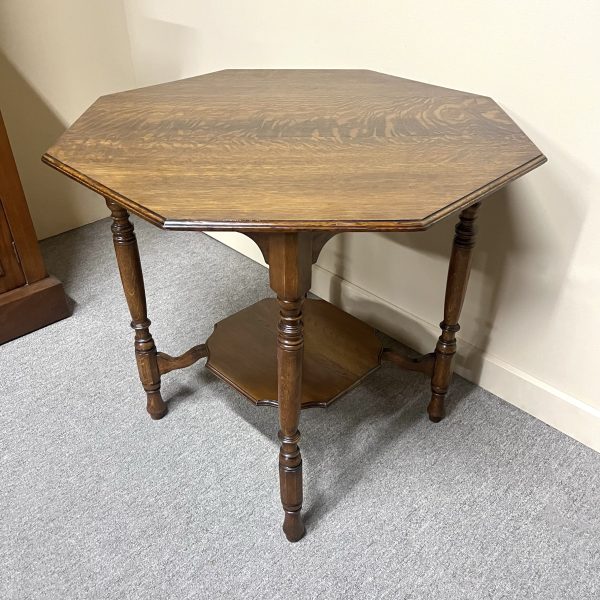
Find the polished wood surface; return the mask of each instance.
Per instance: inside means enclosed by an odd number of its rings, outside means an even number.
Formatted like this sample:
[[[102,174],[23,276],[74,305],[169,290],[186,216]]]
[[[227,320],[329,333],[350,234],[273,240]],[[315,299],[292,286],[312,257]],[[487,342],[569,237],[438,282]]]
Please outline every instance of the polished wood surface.
[[[368,71],[254,70],[221,72],[100,98],[43,157],[48,164],[105,196],[113,218],[113,238],[123,286],[135,328],[135,349],[141,381],[148,397],[148,410],[154,419],[166,415],[167,405],[160,393],[161,376],[207,357],[207,367],[257,404],[277,405],[279,418],[279,474],[284,533],[289,541],[297,542],[306,533],[302,517],[303,490],[299,424],[302,408],[328,405],[378,367],[382,360],[422,374],[431,381],[430,420],[437,422],[444,417],[444,400],[451,380],[459,318],[467,287],[474,239],[474,221],[481,199],[547,160],[510,118],[489,98]],[[339,231],[419,231],[454,212],[460,213],[449,268],[441,335],[433,353],[411,358],[385,348],[369,326],[324,301],[306,299],[311,283],[311,268],[324,244]],[[165,229],[238,230],[256,242],[269,266],[269,281],[277,299],[263,300],[218,323],[209,339],[177,357],[158,352],[150,333],[140,259],[128,210]]]
[[[149,329],[151,323],[147,316],[147,310],[144,281],[137,242],[133,225],[126,210],[111,200],[107,199],[106,203],[111,212],[113,222],[111,227],[115,252],[125,296],[132,319],[131,326],[135,332],[134,348],[139,375],[147,397],[147,411],[153,419],[157,420],[165,416],[168,410],[167,404],[163,401],[160,390],[161,384],[161,374],[158,362],[156,346]]]
[[[416,357],[410,357],[399,353],[388,348],[385,348],[380,359],[383,361],[391,362],[403,369],[413,371],[424,373],[430,377],[432,376],[435,359],[435,353],[430,353]]]
[[[5,214],[1,196],[0,197],[0,295],[9,291],[26,285],[27,281],[23,272],[10,226]]]
[[[269,236],[268,255],[270,288],[276,293],[279,307],[279,317],[277,327],[277,391],[280,430],[277,434],[280,442],[279,459],[280,497],[284,512],[283,531],[289,541],[296,542],[304,536],[305,528],[301,514],[303,499],[302,464],[301,452],[298,444],[300,439],[299,425],[303,391],[304,341],[303,304],[311,285],[312,247],[312,237],[309,232],[295,233],[277,233]]]
[[[62,283],[53,276],[48,276],[37,281],[0,294],[0,344],[4,343],[51,324],[70,316],[71,310],[68,304]]]
[[[180,356],[172,356],[162,352],[158,352],[149,328],[151,323],[148,318],[144,280],[138,246],[133,224],[126,209],[107,198],[106,203],[111,212],[112,221],[111,229],[116,258],[124,292],[132,320],[130,325],[135,331],[134,347],[139,376],[147,398],[146,409],[152,419],[159,420],[167,414],[168,406],[161,396],[161,376],[178,369],[186,368],[208,355],[207,347],[203,344],[196,345]]]
[[[10,225],[10,232],[18,252],[20,267],[23,273],[26,283],[32,283],[43,279],[48,276],[39,247],[34,227],[31,218],[6,129],[1,113],[0,114],[0,200],[5,217]]]
[[[72,314],[61,282],[47,274],[41,254],[3,119],[0,113],[0,343],[6,342],[67,317]]]
[[[444,400],[451,380],[453,369],[453,359],[457,349],[456,334],[460,330],[459,319],[466,293],[471,266],[472,255],[475,242],[475,222],[480,204],[476,204],[461,212],[458,223],[456,227],[448,273],[444,307],[444,318],[440,325],[442,332],[436,345],[431,384],[432,396],[427,410],[431,421],[438,422],[445,416]]]
[[[99,98],[43,157],[47,163],[159,226],[171,229],[263,231],[320,229],[331,230],[419,230],[481,198],[544,162],[544,156],[512,120],[489,98],[370,71],[334,70],[229,70]]]
[[[381,343],[372,327],[323,300],[308,299],[304,301],[303,310],[304,334],[304,349],[301,408],[328,406],[379,366]],[[217,323],[214,331],[207,341],[210,355],[206,366],[257,405],[277,406],[277,328],[279,316],[279,308],[276,299],[265,299]]]
[[[163,375],[175,370],[189,367],[199,360],[208,356],[208,347],[204,344],[200,344],[193,347],[180,356],[172,356],[162,352],[157,352],[157,361],[160,374]]]

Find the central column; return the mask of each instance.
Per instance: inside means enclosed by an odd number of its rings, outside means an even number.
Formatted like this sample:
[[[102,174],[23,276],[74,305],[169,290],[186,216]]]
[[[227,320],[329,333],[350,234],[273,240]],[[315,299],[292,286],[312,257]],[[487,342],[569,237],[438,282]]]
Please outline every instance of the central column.
[[[302,500],[302,460],[299,446],[300,434],[298,430],[302,397],[303,335],[302,308],[304,297],[310,288],[312,256],[312,236],[308,233],[269,234],[265,248],[270,268],[270,285],[277,295],[280,311],[277,340],[279,433],[280,446],[279,457],[279,466],[281,501],[285,512],[283,529],[287,539],[292,542],[298,541],[304,535],[305,529],[301,516]]]

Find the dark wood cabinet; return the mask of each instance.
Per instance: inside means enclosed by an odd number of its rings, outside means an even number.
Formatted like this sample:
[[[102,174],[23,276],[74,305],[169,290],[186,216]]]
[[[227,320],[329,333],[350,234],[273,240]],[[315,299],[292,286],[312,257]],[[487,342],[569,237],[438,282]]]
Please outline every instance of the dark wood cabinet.
[[[70,315],[70,311],[61,282],[47,273],[42,258],[2,116],[0,113],[0,344],[45,326]]]

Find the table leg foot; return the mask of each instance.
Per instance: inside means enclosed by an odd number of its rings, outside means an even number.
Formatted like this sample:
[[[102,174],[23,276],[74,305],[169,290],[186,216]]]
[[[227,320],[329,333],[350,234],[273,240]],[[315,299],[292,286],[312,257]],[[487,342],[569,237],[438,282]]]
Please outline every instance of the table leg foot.
[[[147,392],[147,410],[152,420],[159,420],[163,418],[168,412],[168,405],[164,401],[159,390],[155,391]]]
[[[295,542],[302,538],[305,532],[305,528],[302,520],[301,513],[303,498],[302,469],[302,459],[298,443],[300,439],[300,432],[296,429],[292,435],[286,435],[280,430],[279,437],[281,442],[279,458],[280,493],[284,514],[283,530],[289,542]],[[296,424],[297,428],[297,418],[295,418]]]
[[[283,530],[288,541],[293,543],[299,541],[305,535],[305,528],[300,511],[292,512],[285,511],[283,526]]]
[[[437,423],[441,421],[445,417],[445,413],[444,400],[445,395],[433,393],[429,404],[427,410],[430,421]]]

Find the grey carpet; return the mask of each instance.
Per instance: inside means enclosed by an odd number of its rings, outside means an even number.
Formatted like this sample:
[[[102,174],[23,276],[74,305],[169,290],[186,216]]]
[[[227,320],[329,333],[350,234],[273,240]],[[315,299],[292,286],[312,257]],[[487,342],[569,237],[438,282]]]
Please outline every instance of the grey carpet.
[[[171,406],[168,417],[156,423],[148,419],[132,353],[132,336],[105,220],[43,242],[48,269],[63,280],[76,305],[73,317],[0,347],[0,599],[368,598],[422,599],[598,599],[600,595],[600,455],[458,377],[449,396],[449,417],[433,426],[424,415],[429,390],[423,376],[385,366],[328,410],[312,409],[302,414],[307,535],[299,544],[289,545],[282,536],[277,476],[276,410],[254,407],[200,365],[166,375],[162,389]],[[162,232],[136,220],[146,278],[150,318],[159,350],[180,353],[209,336],[214,322],[269,294],[266,270],[203,234]]]

